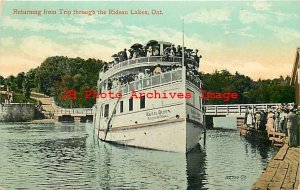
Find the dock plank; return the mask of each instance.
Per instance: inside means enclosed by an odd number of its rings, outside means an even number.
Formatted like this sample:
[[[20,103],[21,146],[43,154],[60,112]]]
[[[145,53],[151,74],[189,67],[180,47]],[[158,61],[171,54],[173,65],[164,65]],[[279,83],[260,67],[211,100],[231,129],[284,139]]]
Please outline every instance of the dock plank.
[[[278,167],[280,163],[280,161],[278,160],[273,160],[273,161],[269,163],[268,167],[274,168],[278,168]]]
[[[289,190],[291,189],[298,190],[300,175],[300,166],[299,162],[300,152],[300,147],[294,148],[289,148],[287,144],[284,144],[277,153],[269,164],[265,171],[261,175],[257,182],[251,188],[257,190],[264,190],[268,189],[273,190]]]
[[[294,171],[298,169],[292,166],[296,166],[294,165],[290,165],[290,167],[288,169],[285,180],[284,181],[282,187],[284,189],[293,189],[293,186],[296,180],[296,171]]]
[[[289,148],[287,144],[284,144],[283,146],[278,152],[275,156],[274,159],[277,160],[283,160]]]

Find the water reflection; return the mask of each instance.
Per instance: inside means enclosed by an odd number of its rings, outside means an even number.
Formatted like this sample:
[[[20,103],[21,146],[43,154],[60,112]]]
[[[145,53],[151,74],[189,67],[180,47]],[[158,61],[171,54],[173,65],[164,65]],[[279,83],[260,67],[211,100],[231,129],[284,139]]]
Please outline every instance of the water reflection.
[[[272,152],[276,151],[276,148],[270,146],[270,142],[264,142],[260,141],[257,139],[245,138],[245,141],[248,143],[245,143],[245,146],[246,152],[249,152],[249,148],[253,154],[257,155],[257,152],[261,158],[262,161],[263,167],[264,166],[266,165],[264,164],[269,158],[269,153]]]
[[[207,143],[205,147],[197,147],[187,154],[175,153],[140,149],[123,146],[115,146],[99,141],[93,137],[92,125],[66,124],[51,125],[27,124],[0,124],[0,185],[8,189],[96,189],[216,189],[249,189],[266,165],[267,161],[272,157],[274,150],[268,146],[263,146],[259,142],[255,142],[241,138],[236,130],[209,130],[207,134]],[[225,176],[241,174],[248,177],[243,181],[228,181]]]
[[[187,176],[187,180],[188,184],[187,189],[193,190],[196,189],[208,189],[204,187],[207,182],[205,168],[206,170],[206,154],[204,150],[203,149],[202,151],[200,146],[198,146],[195,148],[190,152],[186,155],[186,160],[187,166],[186,164],[187,172],[186,170]]]

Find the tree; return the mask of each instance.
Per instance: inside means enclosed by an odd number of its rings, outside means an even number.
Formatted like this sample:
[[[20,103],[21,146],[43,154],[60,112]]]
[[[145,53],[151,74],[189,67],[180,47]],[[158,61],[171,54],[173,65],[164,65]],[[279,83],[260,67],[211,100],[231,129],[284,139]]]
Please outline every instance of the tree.
[[[270,79],[264,80],[253,81],[249,76],[242,75],[237,72],[233,75],[226,70],[217,71],[217,70],[212,73],[208,74],[200,73],[200,78],[204,84],[203,88],[207,91],[216,92],[238,92],[239,96],[237,101],[233,100],[226,103],[281,103],[294,102],[294,87],[289,85],[290,77],[285,77],[281,76],[278,78],[271,80]],[[223,100],[216,100],[212,99],[207,102],[207,104],[224,104]]]
[[[31,92],[30,89],[30,82],[28,81],[31,81],[27,78],[26,77],[22,84],[23,90],[23,95],[25,98],[25,100],[28,100],[30,97]]]
[[[7,86],[8,86],[10,91],[16,91],[17,87],[16,78],[12,75],[11,75],[7,78],[6,78],[5,82]]]
[[[3,85],[4,83],[4,76],[3,78],[0,74],[0,85]]]
[[[20,92],[22,88],[22,84],[25,78],[25,74],[26,73],[22,72],[18,74],[16,78],[16,84],[19,91],[20,89]]]

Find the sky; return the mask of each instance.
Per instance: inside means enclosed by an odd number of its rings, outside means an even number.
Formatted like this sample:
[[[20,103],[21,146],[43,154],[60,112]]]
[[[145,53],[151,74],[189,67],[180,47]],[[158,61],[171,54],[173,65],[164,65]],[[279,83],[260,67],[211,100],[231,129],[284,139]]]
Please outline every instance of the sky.
[[[135,43],[145,44],[148,40],[168,41],[177,45],[182,45],[182,19],[184,19],[185,47],[198,49],[203,57],[200,66],[200,71],[207,72],[226,69],[233,73],[237,71],[254,79],[270,79],[291,74],[296,54],[296,48],[300,46],[300,0],[295,1],[180,1],[97,1],[84,2],[80,1],[69,2],[43,1],[5,1],[1,11],[0,22],[0,75],[4,76],[15,75],[20,72],[25,72],[40,65],[47,57],[61,55],[70,57],[93,58],[111,61],[111,55],[131,46]],[[127,11],[144,10],[148,11],[149,15],[89,15],[60,14],[60,9],[72,11],[75,9],[80,10],[101,10],[106,12],[110,9]],[[57,14],[14,14],[14,10],[39,10],[56,11]],[[160,11],[164,14],[152,14],[152,10]]]

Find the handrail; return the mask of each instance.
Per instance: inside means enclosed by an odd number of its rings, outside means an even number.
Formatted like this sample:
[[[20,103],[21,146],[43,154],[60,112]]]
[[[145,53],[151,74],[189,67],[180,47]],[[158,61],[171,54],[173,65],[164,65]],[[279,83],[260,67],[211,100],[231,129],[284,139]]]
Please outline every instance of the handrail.
[[[142,57],[133,59],[129,59],[125,61],[117,63],[113,67],[109,68],[106,72],[103,73],[103,79],[101,80],[105,80],[114,74],[121,71],[121,70],[126,69],[133,68],[141,65],[142,64],[148,64],[157,63],[155,64],[161,63],[159,64],[166,63],[180,63],[182,62],[182,58],[181,57],[173,56],[165,57],[167,56],[151,56],[149,57]],[[191,59],[186,59],[184,60],[194,62],[196,63],[196,61]],[[99,76],[100,78],[100,74],[99,72]]]
[[[281,105],[281,103],[261,103],[257,104],[229,104],[215,105],[206,105],[207,107],[211,107],[218,106],[216,107],[229,106],[259,106],[266,105],[270,106],[268,105],[273,105],[278,106],[276,105]],[[288,103],[288,105],[292,105],[294,103]]]
[[[72,109],[62,109],[56,110],[52,113],[57,114],[87,114],[85,115],[89,114],[93,114],[93,108],[76,108]]]
[[[269,103],[265,104],[238,104],[218,105],[205,105],[206,115],[222,115],[235,114],[240,115],[246,112],[246,108],[251,105],[253,110],[255,106],[257,108],[260,110],[262,109],[266,111],[267,111],[267,108],[271,107],[275,107],[281,105],[281,103]],[[76,108],[72,109],[63,109],[57,110],[52,113],[56,114],[92,114],[94,113],[93,108]],[[292,103],[287,104],[290,105],[292,105]]]
[[[240,115],[246,112],[248,106],[251,106],[252,108],[252,112],[254,112],[254,109],[263,110],[267,112],[267,109],[271,107],[274,108],[277,106],[281,105],[281,103],[267,103],[265,104],[237,104],[219,105],[205,105],[206,115],[223,115],[236,114]],[[293,104],[291,103],[287,104],[289,105],[289,106]]]
[[[143,90],[147,88],[159,86],[168,83],[170,83],[182,80],[182,69],[180,68],[177,69],[172,71],[166,72],[159,74],[155,75],[145,78],[134,81],[121,85],[120,87],[122,94],[126,94],[132,91],[133,90]],[[116,88],[118,87],[115,87],[110,90],[112,91],[116,91]]]

